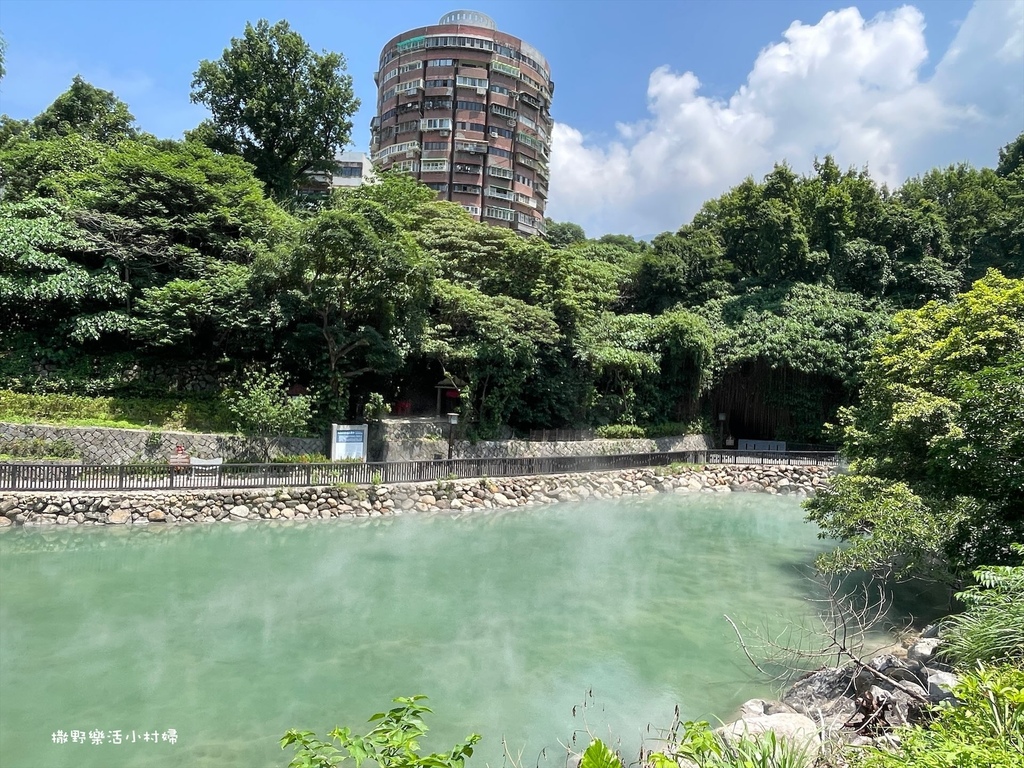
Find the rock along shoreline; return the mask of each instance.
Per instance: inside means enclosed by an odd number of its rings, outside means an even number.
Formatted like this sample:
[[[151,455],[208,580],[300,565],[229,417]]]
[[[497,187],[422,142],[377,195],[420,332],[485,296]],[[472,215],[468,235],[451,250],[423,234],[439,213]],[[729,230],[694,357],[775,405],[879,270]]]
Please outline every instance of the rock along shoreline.
[[[555,475],[449,480],[391,485],[262,488],[258,489],[194,489],[167,491],[0,492],[0,527],[41,526],[187,524],[223,521],[298,520],[369,517],[433,512],[512,508],[597,499],[607,499],[661,493],[709,493],[758,492],[806,497],[826,488],[836,467],[809,465],[708,465],[701,467],[683,466]]]

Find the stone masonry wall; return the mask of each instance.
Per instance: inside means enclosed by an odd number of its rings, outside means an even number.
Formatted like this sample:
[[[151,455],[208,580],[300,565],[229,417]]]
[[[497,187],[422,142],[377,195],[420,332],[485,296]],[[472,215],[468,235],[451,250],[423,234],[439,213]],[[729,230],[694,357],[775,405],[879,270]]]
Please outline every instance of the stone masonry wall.
[[[323,438],[271,438],[267,440],[234,435],[104,428],[96,427],[64,427],[0,422],[0,441],[20,439],[67,440],[76,445],[85,463],[115,464],[164,459],[172,455],[180,443],[191,456],[203,458],[223,458],[227,461],[263,460],[267,446],[271,457],[294,454],[325,453],[327,441]]]
[[[614,472],[450,481],[384,486],[259,489],[240,491],[235,489],[145,492],[122,494],[97,492],[62,494],[34,492],[0,494],[0,528],[22,525],[138,525],[224,521],[291,520],[374,517],[412,513],[451,512],[531,506],[591,499],[605,499],[661,493],[724,493],[749,491],[805,497],[827,487],[833,468],[815,466],[711,465],[699,468],[634,469]]]
[[[478,459],[525,457],[566,457],[705,450],[712,448],[710,438],[704,434],[653,439],[624,439],[620,440],[600,439],[580,441],[546,442],[515,440],[475,441],[455,440],[453,447],[453,458]],[[443,433],[434,438],[418,438],[390,440],[386,443],[386,461],[401,461],[430,460],[447,457],[447,435]]]

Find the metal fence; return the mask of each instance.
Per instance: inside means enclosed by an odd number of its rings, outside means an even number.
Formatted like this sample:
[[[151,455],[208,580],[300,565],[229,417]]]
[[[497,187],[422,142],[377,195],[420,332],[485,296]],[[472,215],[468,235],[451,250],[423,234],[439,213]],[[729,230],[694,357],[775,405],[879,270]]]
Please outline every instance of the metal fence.
[[[676,463],[707,464],[814,465],[836,466],[839,454],[832,452],[743,452],[724,450],[691,451],[575,457],[535,457],[365,463],[300,464],[226,464],[208,467],[173,467],[166,465],[19,464],[0,464],[0,491],[161,490],[204,488],[260,488],[395,483],[485,477],[506,477],[616,470],[660,466]]]

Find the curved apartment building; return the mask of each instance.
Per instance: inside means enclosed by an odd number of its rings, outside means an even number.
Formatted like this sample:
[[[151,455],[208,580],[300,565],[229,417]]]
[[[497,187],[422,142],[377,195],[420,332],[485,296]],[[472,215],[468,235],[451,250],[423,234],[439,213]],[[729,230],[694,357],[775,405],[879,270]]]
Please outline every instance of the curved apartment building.
[[[390,40],[382,50],[375,78],[378,91],[377,114],[371,122],[371,151],[373,161],[382,168],[406,171],[437,191],[439,198],[459,203],[479,221],[510,227],[526,235],[543,233],[549,174],[548,163],[552,125],[550,107],[554,86],[545,58],[528,43],[498,30],[492,19],[478,12],[463,10],[449,12],[435,25],[407,31]]]

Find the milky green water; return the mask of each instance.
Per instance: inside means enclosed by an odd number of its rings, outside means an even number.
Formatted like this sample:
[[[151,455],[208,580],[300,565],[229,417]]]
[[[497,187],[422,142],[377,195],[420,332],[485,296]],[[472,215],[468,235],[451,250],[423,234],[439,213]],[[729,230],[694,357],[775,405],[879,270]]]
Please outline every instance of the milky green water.
[[[426,693],[436,712],[427,746],[440,750],[474,730],[484,737],[469,767],[502,764],[502,736],[528,766],[586,724],[599,735],[618,734],[630,748],[647,726],[667,727],[677,703],[684,718],[726,716],[745,699],[770,691],[745,660],[723,615],[753,625],[809,615],[807,568],[822,546],[794,500],[758,494],[700,495],[577,504],[460,516],[410,516],[370,522],[248,523],[133,529],[9,529],[0,536],[0,765],[4,768],[178,767],[256,768],[287,765],[291,753],[281,751],[276,742],[290,726],[325,732],[338,724],[360,728],[394,696]],[[104,743],[52,743],[55,731],[104,731]],[[142,733],[177,731],[177,742],[143,740]],[[122,744],[109,743],[111,730],[121,730]]]

